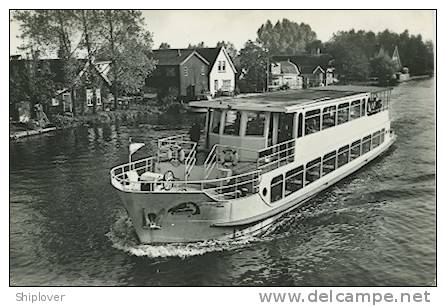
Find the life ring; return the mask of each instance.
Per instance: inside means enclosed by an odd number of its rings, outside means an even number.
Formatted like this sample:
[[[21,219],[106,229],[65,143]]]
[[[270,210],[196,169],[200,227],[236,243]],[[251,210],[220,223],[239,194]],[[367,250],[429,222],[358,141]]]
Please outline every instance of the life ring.
[[[175,178],[174,174],[173,172],[169,170],[170,171],[165,172],[163,176],[163,180],[164,182],[163,184],[164,190],[168,191],[168,190],[172,189],[173,185],[173,182],[172,182]]]
[[[238,154],[236,150],[234,149],[225,149],[227,150],[223,150],[221,157],[222,164],[226,165],[229,164],[233,166],[236,166],[238,162]]]

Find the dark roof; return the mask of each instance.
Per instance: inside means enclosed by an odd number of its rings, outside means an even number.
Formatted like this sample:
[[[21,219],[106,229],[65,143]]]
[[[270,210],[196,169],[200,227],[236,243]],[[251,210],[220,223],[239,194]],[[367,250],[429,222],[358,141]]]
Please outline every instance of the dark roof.
[[[273,56],[272,59],[276,61],[285,61],[289,60],[293,63],[298,66],[302,74],[310,74],[319,66],[324,70],[329,67],[331,67],[334,59],[331,55],[322,53],[323,54],[309,54],[287,55],[283,55]]]
[[[212,66],[215,62],[218,55],[221,49],[221,47],[217,47],[219,48],[200,48],[196,49],[198,53],[202,55],[210,64]]]
[[[157,60],[158,61],[157,65],[178,65],[182,63],[194,50],[192,49],[159,49],[157,50],[153,50],[152,52],[153,58]]]
[[[255,94],[233,98],[219,99],[208,101],[198,101],[190,102],[189,105],[193,107],[201,107],[227,109],[262,111],[283,112],[292,112],[298,109],[305,108],[317,103],[324,103],[336,99],[355,95],[363,93],[376,92],[389,90],[390,88],[366,86],[328,86],[302,90],[296,90],[282,91],[271,93]]]

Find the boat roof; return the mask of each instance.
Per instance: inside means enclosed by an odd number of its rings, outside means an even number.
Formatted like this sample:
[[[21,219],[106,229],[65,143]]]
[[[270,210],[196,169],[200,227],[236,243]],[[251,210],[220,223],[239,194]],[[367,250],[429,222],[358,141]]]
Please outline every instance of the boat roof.
[[[392,90],[389,87],[384,87],[346,85],[344,86],[334,86],[320,87],[308,89],[282,91],[270,93],[253,94],[232,98],[221,98],[209,101],[195,101],[188,103],[192,107],[222,109],[244,110],[259,111],[282,112],[292,112],[321,102],[326,103],[333,100],[365,93],[374,93]]]

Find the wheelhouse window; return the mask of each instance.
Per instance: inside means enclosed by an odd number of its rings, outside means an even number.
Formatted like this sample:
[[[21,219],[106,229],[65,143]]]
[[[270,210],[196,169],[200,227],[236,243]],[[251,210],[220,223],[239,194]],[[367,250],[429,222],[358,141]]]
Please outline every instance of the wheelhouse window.
[[[212,129],[211,127],[212,133],[219,134],[220,125],[221,117],[222,112],[219,110],[215,110],[213,111],[212,122]]]
[[[321,164],[321,158],[318,158],[311,161],[306,165],[305,180],[305,185],[311,184],[313,182],[320,178]]]
[[[346,145],[338,150],[337,161],[338,161],[337,163],[338,167],[341,167],[349,162],[349,145]]]
[[[376,131],[378,132],[373,133],[372,138],[372,149],[377,147],[378,145],[379,147],[380,141],[380,131]]]
[[[338,120],[337,125],[342,124],[349,121],[349,103],[343,103],[339,105],[338,110]]]
[[[371,147],[371,136],[369,135],[365,137],[362,140],[362,154],[369,152]]]
[[[279,176],[274,177],[271,182],[271,184],[270,201],[273,202],[280,200],[283,196],[282,191],[283,193],[283,175],[279,175]]]
[[[330,106],[325,108],[324,107],[323,111],[322,128],[323,130],[329,128],[336,125],[336,106]]]
[[[360,100],[356,100],[351,103],[350,120],[356,119],[360,117],[361,115],[361,107]]]
[[[317,110],[313,110],[305,112],[305,134],[308,135],[319,131],[320,129],[320,119],[321,121],[320,115],[320,111],[318,108]]]
[[[303,188],[303,166],[300,166],[296,168],[287,172],[286,171],[285,186],[285,196],[287,196],[297,191],[302,188]]]
[[[322,170],[322,176],[323,176],[335,170],[336,166],[336,151],[334,151],[327,154],[323,157]]]
[[[231,110],[227,110],[224,123],[224,129],[223,134],[227,135],[231,135],[238,136],[240,131],[240,122],[241,117],[240,112]]]
[[[262,136],[264,135],[264,131],[266,119],[266,117],[265,113],[253,112],[248,112],[247,114],[246,135],[249,136]]]
[[[353,142],[351,146],[350,153],[350,159],[352,160],[358,158],[361,154],[361,140],[356,140],[358,141]]]

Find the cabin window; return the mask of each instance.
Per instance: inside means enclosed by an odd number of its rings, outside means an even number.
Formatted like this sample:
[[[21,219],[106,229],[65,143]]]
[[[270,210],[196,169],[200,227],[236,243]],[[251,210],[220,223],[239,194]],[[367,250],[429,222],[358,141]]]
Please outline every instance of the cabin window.
[[[264,131],[266,119],[266,117],[265,113],[253,112],[249,112],[247,113],[246,134],[248,136],[262,136],[264,135]]]
[[[351,120],[359,118],[361,115],[361,107],[360,100],[355,100],[357,101],[353,101],[351,104],[350,118]]]
[[[383,128],[380,133],[380,143],[381,145],[384,141],[385,137],[385,129]]]
[[[241,117],[240,112],[231,110],[227,110],[224,123],[224,129],[223,134],[228,135],[230,135],[239,136],[240,128],[240,122]]]
[[[302,137],[303,131],[303,117],[302,113],[299,113],[298,120],[298,129],[297,138]]]
[[[297,191],[302,188],[303,188],[303,166],[300,166],[296,168],[287,172],[286,171],[285,188],[285,196],[287,196]]]
[[[320,111],[318,108],[317,110],[313,110],[305,112],[305,135],[308,135],[319,131],[320,129]]]
[[[219,110],[215,110],[214,112],[213,110],[212,125],[212,129],[211,127],[212,133],[219,134],[219,130],[220,126],[221,116],[222,112]]]
[[[322,129],[326,129],[330,127],[335,126],[336,122],[336,106],[331,106],[323,109]]]
[[[311,184],[313,182],[320,178],[321,162],[321,158],[318,158],[311,161],[306,165],[305,180],[305,185]]]
[[[361,116],[365,116],[366,108],[366,102],[365,98],[363,99],[362,100],[361,115]]]
[[[372,138],[372,149],[377,147],[378,145],[379,147],[380,141],[380,131],[376,131],[378,132],[373,133]]]
[[[338,150],[337,166],[340,167],[341,167],[349,162],[349,145],[346,145]]]
[[[362,140],[362,154],[366,153],[370,151],[371,143],[371,136],[369,135],[365,137]]]
[[[336,151],[334,151],[327,154],[323,157],[322,170],[322,174],[323,176],[335,170],[336,166]]]
[[[339,105],[338,110],[338,120],[337,125],[342,124],[349,121],[349,103],[343,103]]]
[[[271,190],[270,201],[273,202],[280,200],[283,196],[282,191],[283,193],[283,175],[279,175],[279,176],[274,177],[271,182]]]
[[[361,140],[356,140],[358,141],[353,142],[351,146],[350,153],[350,158],[351,160],[355,159],[361,155],[360,149],[361,147]]]

